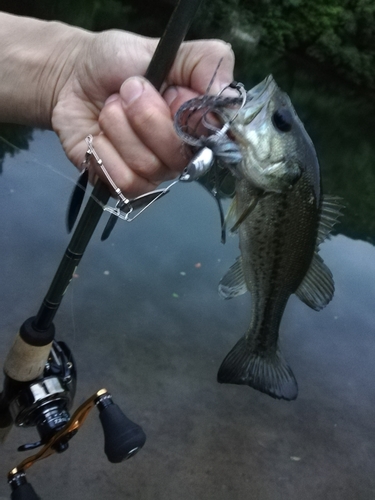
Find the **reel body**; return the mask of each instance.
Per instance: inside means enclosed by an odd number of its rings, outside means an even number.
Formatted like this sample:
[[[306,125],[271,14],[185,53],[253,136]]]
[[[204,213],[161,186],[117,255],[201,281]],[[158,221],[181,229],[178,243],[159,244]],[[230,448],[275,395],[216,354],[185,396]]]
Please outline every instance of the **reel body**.
[[[19,451],[30,450],[47,443],[51,437],[69,422],[70,418],[69,412],[72,406],[76,390],[76,383],[77,375],[73,356],[67,345],[63,342],[54,341],[43,374],[34,381],[23,383],[13,395],[8,394],[9,404],[9,412],[15,425],[21,427],[36,427],[40,437],[39,441],[19,447]],[[55,451],[65,451],[61,449]]]

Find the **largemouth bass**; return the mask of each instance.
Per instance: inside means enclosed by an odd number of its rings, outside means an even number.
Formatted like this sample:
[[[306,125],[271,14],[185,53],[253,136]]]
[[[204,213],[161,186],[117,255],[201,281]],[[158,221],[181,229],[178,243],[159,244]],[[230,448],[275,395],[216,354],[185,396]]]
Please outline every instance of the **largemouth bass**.
[[[218,372],[218,381],[222,383],[246,384],[275,398],[292,400],[297,397],[298,389],[297,382],[291,369],[281,354],[278,346],[279,326],[290,295],[294,293],[311,308],[319,310],[326,306],[333,297],[334,289],[332,274],[318,254],[318,246],[328,235],[340,214],[340,203],[337,197],[322,197],[319,165],[313,144],[295,111],[288,96],[278,88],[273,78],[270,76],[248,93],[247,102],[232,125],[231,131],[242,152],[243,160],[238,166],[234,203],[235,222],[234,229],[238,229],[241,255],[220,282],[219,291],[224,298],[231,298],[248,290],[252,294],[251,322],[247,332],[225,358]]]

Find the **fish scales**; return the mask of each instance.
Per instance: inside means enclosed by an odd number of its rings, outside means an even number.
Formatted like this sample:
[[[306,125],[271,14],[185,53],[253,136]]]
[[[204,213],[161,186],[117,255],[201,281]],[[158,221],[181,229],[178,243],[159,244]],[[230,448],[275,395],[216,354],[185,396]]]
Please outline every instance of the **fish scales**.
[[[314,253],[318,224],[318,209],[311,211],[302,204],[294,204],[295,190],[289,193],[272,194],[260,200],[251,215],[239,228],[240,247],[246,285],[252,296],[252,322],[250,327],[251,331],[257,331],[257,339],[249,335],[248,342],[266,343],[270,347],[277,342],[277,333],[282,314],[290,295],[296,291],[308,269]],[[248,197],[245,189],[237,186],[237,202],[240,207],[245,204]]]
[[[326,211],[321,193],[319,165],[313,145],[286,94],[281,92],[271,76],[248,93],[248,101],[231,130],[242,151],[243,160],[238,169],[234,207],[237,222],[234,227],[238,228],[241,256],[221,281],[218,291],[227,299],[249,290],[252,297],[251,322],[248,330],[223,361],[218,374],[218,381],[225,383],[246,384],[276,398],[291,400],[297,398],[298,386],[292,371],[281,354],[278,346],[279,328],[283,313],[291,294],[296,293],[298,297],[315,310],[320,310],[331,300],[334,290],[332,275],[318,254],[318,245],[327,235],[340,214],[339,201],[333,197],[328,198]]]

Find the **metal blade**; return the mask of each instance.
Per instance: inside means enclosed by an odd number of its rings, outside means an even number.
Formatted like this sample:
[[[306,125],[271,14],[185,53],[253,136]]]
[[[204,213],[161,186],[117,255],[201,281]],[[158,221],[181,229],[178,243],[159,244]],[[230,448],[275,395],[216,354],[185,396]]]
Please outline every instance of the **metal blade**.
[[[104,229],[101,237],[101,241],[105,241],[110,235],[118,219],[117,215],[111,214],[106,225]]]
[[[160,198],[170,191],[167,189],[159,189],[147,193],[131,200],[130,199],[130,204],[132,211],[137,210],[144,208],[153,203],[156,199]],[[105,241],[111,233],[117,221],[118,217],[117,215],[111,214],[107,223],[104,229],[101,237],[101,241]],[[120,209],[124,207],[124,203],[122,206],[119,206]]]

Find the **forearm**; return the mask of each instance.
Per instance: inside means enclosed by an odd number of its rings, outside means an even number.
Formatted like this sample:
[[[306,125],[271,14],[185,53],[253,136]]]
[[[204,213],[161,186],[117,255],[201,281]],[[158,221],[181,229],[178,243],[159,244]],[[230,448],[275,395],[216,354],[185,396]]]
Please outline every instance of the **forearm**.
[[[57,22],[48,22],[30,18],[14,16],[0,12],[0,122],[16,123],[51,128],[51,114],[58,89],[69,76],[74,66],[75,53],[78,46],[82,51],[82,39],[94,36],[89,32]]]

